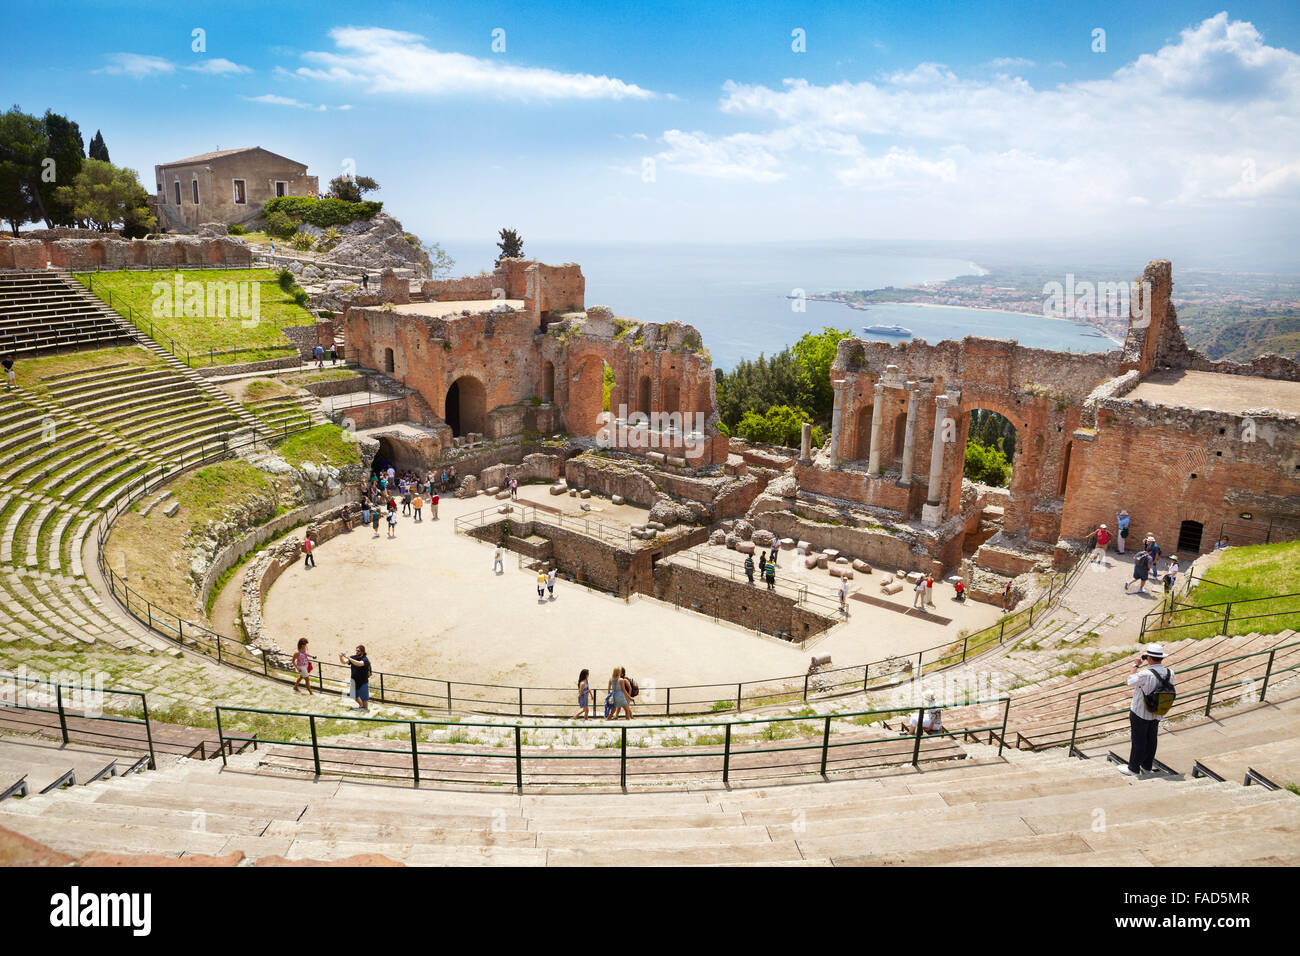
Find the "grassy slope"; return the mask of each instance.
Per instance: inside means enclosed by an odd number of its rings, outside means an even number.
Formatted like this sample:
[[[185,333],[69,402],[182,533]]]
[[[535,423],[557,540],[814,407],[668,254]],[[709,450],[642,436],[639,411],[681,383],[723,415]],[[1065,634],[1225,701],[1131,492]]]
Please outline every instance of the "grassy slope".
[[[1206,573],[1210,580],[1197,585],[1186,600],[1199,606],[1213,604],[1218,606],[1209,610],[1180,609],[1171,617],[1171,623],[1191,626],[1179,627],[1163,632],[1170,640],[1191,637],[1201,638],[1221,633],[1225,611],[1224,602],[1235,603],[1229,618],[1228,634],[1273,633],[1286,629],[1300,629],[1300,597],[1271,597],[1300,590],[1295,571],[1300,565],[1300,541],[1229,548]],[[1255,603],[1243,605],[1237,602],[1251,601]]]
[[[183,315],[184,301],[163,316],[154,315],[155,283],[167,283],[174,292],[175,271],[127,271],[98,273],[82,278],[93,281],[93,292],[107,303],[111,291],[113,307],[125,316],[129,307],[137,323],[147,331],[152,327],[152,337],[168,348],[174,340],[180,357],[184,360],[186,350],[195,353],[216,349],[254,348],[266,351],[238,356],[240,361],[283,357],[290,343],[281,328],[314,324],[314,319],[308,310],[296,304],[290,295],[280,289],[273,270],[237,270],[180,271],[184,281],[200,282],[207,290],[207,283],[258,282],[260,298],[258,315],[250,320],[234,317],[235,310],[228,305],[226,312],[232,317]]]
[[[277,447],[277,453],[296,468],[305,462],[323,463],[339,467],[359,463],[360,451],[356,442],[347,440],[342,429],[331,424],[317,426],[289,437]]]

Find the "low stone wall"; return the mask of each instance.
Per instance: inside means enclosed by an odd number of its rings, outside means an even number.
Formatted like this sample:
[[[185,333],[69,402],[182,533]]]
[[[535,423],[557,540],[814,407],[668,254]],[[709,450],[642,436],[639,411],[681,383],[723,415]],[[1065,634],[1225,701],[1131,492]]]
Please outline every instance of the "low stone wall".
[[[781,594],[767,591],[764,587],[731,580],[689,567],[661,562],[654,567],[654,594],[658,599],[741,625],[747,628],[760,629],[770,634],[788,635],[794,643],[800,643],[830,628],[837,620],[813,613],[801,607],[792,599]]]
[[[406,397],[402,397],[366,405],[358,405],[345,409],[343,413],[345,419],[351,421],[356,429],[365,429],[407,422],[410,418]]]
[[[588,459],[579,457],[567,461],[563,470],[569,487],[587,488],[607,498],[617,494],[629,502],[647,508],[653,507],[660,499],[661,495],[655,483],[650,477],[631,467],[621,467],[613,461],[603,461],[598,464]]]
[[[308,383],[298,386],[318,397],[325,397],[361,391],[366,388],[367,380],[365,376],[358,374],[349,378],[334,380]]]
[[[31,271],[45,269],[48,263],[48,253],[45,243],[38,239],[0,240],[0,270],[20,270]]]
[[[564,460],[562,454],[549,454],[535,453],[524,456],[518,464],[497,464],[483,469],[479,474],[479,483],[481,488],[502,487],[507,477],[514,477],[522,483],[532,480],[541,480],[553,482],[559,479],[564,467]]]
[[[302,363],[299,355],[289,354],[282,358],[224,365],[217,365],[198,367],[193,370],[202,377],[210,377],[231,375],[262,371],[271,371],[289,368],[296,368]]]

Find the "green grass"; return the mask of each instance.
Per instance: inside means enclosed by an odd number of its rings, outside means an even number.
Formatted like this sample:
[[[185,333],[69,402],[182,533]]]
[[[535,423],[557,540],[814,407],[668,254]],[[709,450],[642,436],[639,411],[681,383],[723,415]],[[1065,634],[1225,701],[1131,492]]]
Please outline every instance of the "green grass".
[[[359,445],[354,441],[348,441],[342,429],[332,424],[323,424],[293,435],[284,440],[277,448],[277,452],[292,466],[297,467],[307,462],[323,463],[337,467],[342,467],[359,463],[360,459]]]
[[[244,386],[244,399],[255,402],[295,394],[291,388],[275,380],[262,378],[248,380]]]
[[[285,376],[283,381],[294,386],[298,386],[311,383],[346,380],[357,376],[357,372],[351,369],[339,368],[298,374],[291,376]]]
[[[132,345],[20,360],[15,363],[16,382],[20,386],[44,394],[52,384],[56,386],[61,383],[46,383],[42,380],[52,376],[77,372],[90,372],[109,366],[124,364],[142,367],[160,366],[162,362],[156,355],[136,345]]]
[[[224,357],[224,363],[254,361],[285,356],[292,344],[280,330],[284,327],[314,324],[314,318],[308,310],[294,302],[292,296],[280,289],[272,270],[237,269],[233,270],[126,271],[98,273],[78,276],[102,300],[110,303],[121,315],[131,318],[163,347],[170,349],[174,341],[179,359],[185,360],[187,351],[193,354],[194,364],[206,364],[208,350],[251,349],[255,351]],[[155,288],[170,287],[173,299],[175,278],[179,273],[185,282],[199,282],[206,292],[214,283],[257,282],[260,298],[257,316],[246,319],[234,316],[235,310],[227,304],[226,315],[206,316],[185,315],[184,299],[163,310],[166,315],[155,315],[154,302],[164,303]]]
[[[238,459],[219,462],[199,469],[176,485],[173,492],[183,508],[192,509],[190,517],[193,524],[198,525],[209,519],[221,516],[227,508],[240,499],[252,494],[270,492],[273,487],[266,473]]]
[[[1273,597],[1300,590],[1295,579],[1295,568],[1300,565],[1300,545],[1299,541],[1232,548],[1224,552],[1208,572],[1209,581],[1200,582],[1184,600],[1197,606],[1189,608],[1179,607],[1160,623],[1178,625],[1165,630],[1153,624],[1155,617],[1149,619],[1147,633],[1167,634],[1167,639],[1200,639],[1224,633],[1225,602],[1232,602],[1226,634],[1269,633],[1300,628],[1300,597]]]

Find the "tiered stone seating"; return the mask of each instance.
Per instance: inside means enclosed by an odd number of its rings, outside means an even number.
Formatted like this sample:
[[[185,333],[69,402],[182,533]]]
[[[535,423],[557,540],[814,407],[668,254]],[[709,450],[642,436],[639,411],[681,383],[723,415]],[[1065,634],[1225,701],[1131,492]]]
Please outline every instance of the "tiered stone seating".
[[[325,860],[372,852],[411,864],[595,865],[845,864],[1218,865],[1299,863],[1300,802],[1290,793],[1204,780],[1129,780],[1100,761],[1077,761],[1058,755],[1009,752],[1007,761],[966,762],[850,780],[762,788],[571,794],[423,789],[325,779],[317,781],[222,770],[219,762],[191,762],[0,805],[0,825],[72,855],[94,850],[181,855],[242,853],[255,862],[270,856]],[[1105,814],[1106,828],[1095,828],[1098,811]],[[202,826],[195,827],[195,807],[202,808]],[[231,759],[232,769],[252,755]]]
[[[55,748],[42,741],[0,735],[0,792],[21,779],[26,779],[30,794],[35,795],[61,778],[70,769],[74,774],[74,785],[85,785],[112,764],[116,765],[110,773],[123,772],[139,758],[135,752],[81,745]]]
[[[0,272],[0,353],[14,353],[19,359],[55,350],[79,347],[99,347],[130,339],[130,333],[107,307],[91,297],[67,275],[59,272]]]
[[[313,398],[309,396],[284,396],[254,403],[247,406],[258,418],[265,422],[271,433],[284,430],[286,426],[292,430],[306,425],[326,421],[318,412]]]
[[[122,649],[136,649],[146,646],[120,627],[101,610],[103,599],[84,581],[61,575],[42,575],[0,569],[0,641],[24,640],[41,645],[59,644],[73,646],[101,641]]]

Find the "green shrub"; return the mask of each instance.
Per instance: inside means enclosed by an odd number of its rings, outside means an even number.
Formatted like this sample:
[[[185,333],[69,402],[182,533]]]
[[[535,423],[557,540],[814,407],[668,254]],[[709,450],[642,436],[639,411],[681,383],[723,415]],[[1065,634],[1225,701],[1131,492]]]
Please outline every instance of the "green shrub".
[[[745,412],[735,429],[735,433],[747,441],[768,443],[791,447],[796,447],[801,443],[803,422],[810,420],[810,416],[800,408],[793,408],[787,405],[777,405],[769,408],[765,415],[760,415],[752,410]]]
[[[370,219],[382,209],[382,203],[377,201],[350,202],[336,198],[317,199],[310,197],[287,196],[272,198],[264,206],[268,224],[273,215],[282,215],[298,223],[306,222],[324,229],[333,226],[342,226],[358,220]]]
[[[290,292],[295,283],[295,277],[288,267],[282,267],[276,274],[276,279],[280,289],[286,293]]]
[[[312,236],[302,231],[297,231],[289,241],[290,246],[296,250],[303,251],[309,251],[315,246],[316,242]]]
[[[234,224],[229,227],[228,232],[231,235],[243,235],[247,232],[242,225]]]
[[[297,233],[299,222],[283,212],[268,212],[264,216],[266,225],[265,230],[268,235],[278,238],[289,239]]]
[[[1000,449],[983,445],[975,441],[968,441],[965,453],[964,476],[972,481],[993,486],[1005,486],[1009,484],[1011,469],[1006,457]]]
[[[303,307],[306,307],[310,297],[308,293],[300,288],[293,291],[293,299],[296,304]]]

